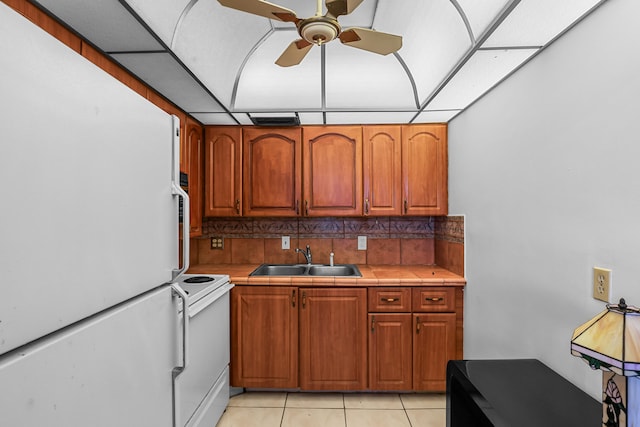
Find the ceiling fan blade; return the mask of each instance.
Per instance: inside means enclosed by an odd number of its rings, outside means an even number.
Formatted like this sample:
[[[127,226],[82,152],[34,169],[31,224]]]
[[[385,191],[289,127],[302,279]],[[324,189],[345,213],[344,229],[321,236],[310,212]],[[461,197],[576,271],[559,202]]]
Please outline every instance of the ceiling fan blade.
[[[351,13],[361,4],[363,0],[326,0],[326,6],[329,14],[335,18],[341,15],[346,15]]]
[[[276,61],[276,64],[283,67],[287,67],[299,64],[304,58],[310,50],[313,45],[314,44],[310,43],[303,39],[300,39],[295,41],[290,44]]]
[[[383,55],[386,55],[398,51],[402,46],[402,37],[395,35],[357,27],[353,27],[342,32],[339,36],[342,43],[356,48],[365,50]]]
[[[295,12],[289,9],[261,0],[217,0],[220,4],[226,7],[277,20],[289,22],[296,22],[299,20],[296,16]]]

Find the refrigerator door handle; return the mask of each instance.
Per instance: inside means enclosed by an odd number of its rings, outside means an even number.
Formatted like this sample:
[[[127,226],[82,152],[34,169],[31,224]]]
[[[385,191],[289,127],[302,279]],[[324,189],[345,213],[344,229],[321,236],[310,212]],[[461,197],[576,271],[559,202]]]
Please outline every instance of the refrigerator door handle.
[[[182,268],[173,269],[172,274],[172,280],[174,280],[188,269],[189,265],[190,249],[189,236],[190,238],[190,204],[188,194],[181,188],[180,183],[180,121],[178,117],[173,114],[172,119],[173,136],[172,143],[172,195],[183,198],[182,247]]]
[[[190,316],[188,302],[188,297],[185,291],[181,287],[176,284],[170,284],[173,290],[182,300],[182,350],[182,366],[177,366],[173,369],[174,379],[184,371],[188,365],[189,355],[189,320]]]

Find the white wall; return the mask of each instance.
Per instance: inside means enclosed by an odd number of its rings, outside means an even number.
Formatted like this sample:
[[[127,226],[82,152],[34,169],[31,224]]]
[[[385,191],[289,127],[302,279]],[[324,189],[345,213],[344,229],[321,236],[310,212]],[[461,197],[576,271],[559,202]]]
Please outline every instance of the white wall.
[[[586,364],[570,354],[570,339],[574,329],[604,309],[604,304],[591,298],[592,267],[612,268],[612,299],[626,298],[628,304],[640,306],[640,164],[640,2],[636,0],[610,0],[538,56],[449,124],[449,212],[466,215],[466,252],[468,285],[465,296],[465,358],[538,358],[599,400],[601,372],[590,370]]]

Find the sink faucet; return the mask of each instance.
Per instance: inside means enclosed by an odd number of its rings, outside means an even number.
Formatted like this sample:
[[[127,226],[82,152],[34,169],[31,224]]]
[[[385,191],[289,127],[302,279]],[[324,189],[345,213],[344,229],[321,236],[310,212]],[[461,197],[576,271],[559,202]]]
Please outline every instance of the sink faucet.
[[[312,260],[312,256],[310,246],[308,245],[306,245],[306,251],[298,248],[295,249],[296,254],[297,253],[302,253],[304,256],[307,263],[307,264],[311,264]]]

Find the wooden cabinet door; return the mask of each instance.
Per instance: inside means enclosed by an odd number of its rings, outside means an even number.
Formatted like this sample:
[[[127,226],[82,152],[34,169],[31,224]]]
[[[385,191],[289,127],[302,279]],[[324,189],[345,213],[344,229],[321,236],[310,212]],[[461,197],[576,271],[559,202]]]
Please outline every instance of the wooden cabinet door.
[[[190,237],[202,236],[202,226],[203,210],[202,206],[203,198],[203,192],[202,188],[203,178],[203,145],[202,141],[203,135],[203,127],[191,119],[187,118],[186,125],[186,133],[184,141],[185,150],[184,151],[184,170],[188,175],[188,191],[190,202]]]
[[[304,203],[303,214],[307,216],[339,216],[362,215],[362,128],[358,126],[310,126],[303,129],[304,145],[303,150],[304,174],[303,185]]]
[[[413,339],[413,386],[415,391],[446,391],[446,367],[449,360],[455,359],[456,353],[456,313],[413,313],[414,330]]]
[[[300,289],[300,386],[302,390],[365,390],[367,385],[367,316],[366,289],[335,288],[331,289]]]
[[[243,160],[244,216],[296,216],[300,214],[302,169],[301,138],[301,128],[268,129],[260,128],[245,128],[243,136],[244,145],[243,150]]]
[[[402,125],[402,172],[403,194],[403,214],[410,215],[446,215],[448,211],[448,197],[447,136],[447,125]]]
[[[221,127],[215,126],[205,127],[205,197],[204,216],[239,216],[242,212],[241,202],[242,198],[242,128],[238,126]]]
[[[294,388],[298,386],[298,316],[297,287],[261,286],[235,286],[231,292],[231,385],[236,387],[277,388]]]
[[[369,389],[377,391],[401,391],[412,390],[412,318],[410,313],[392,314],[371,313],[369,319]]]
[[[402,199],[401,162],[401,126],[363,126],[363,191],[364,205],[363,209],[364,215],[379,216],[386,216],[401,215]]]

